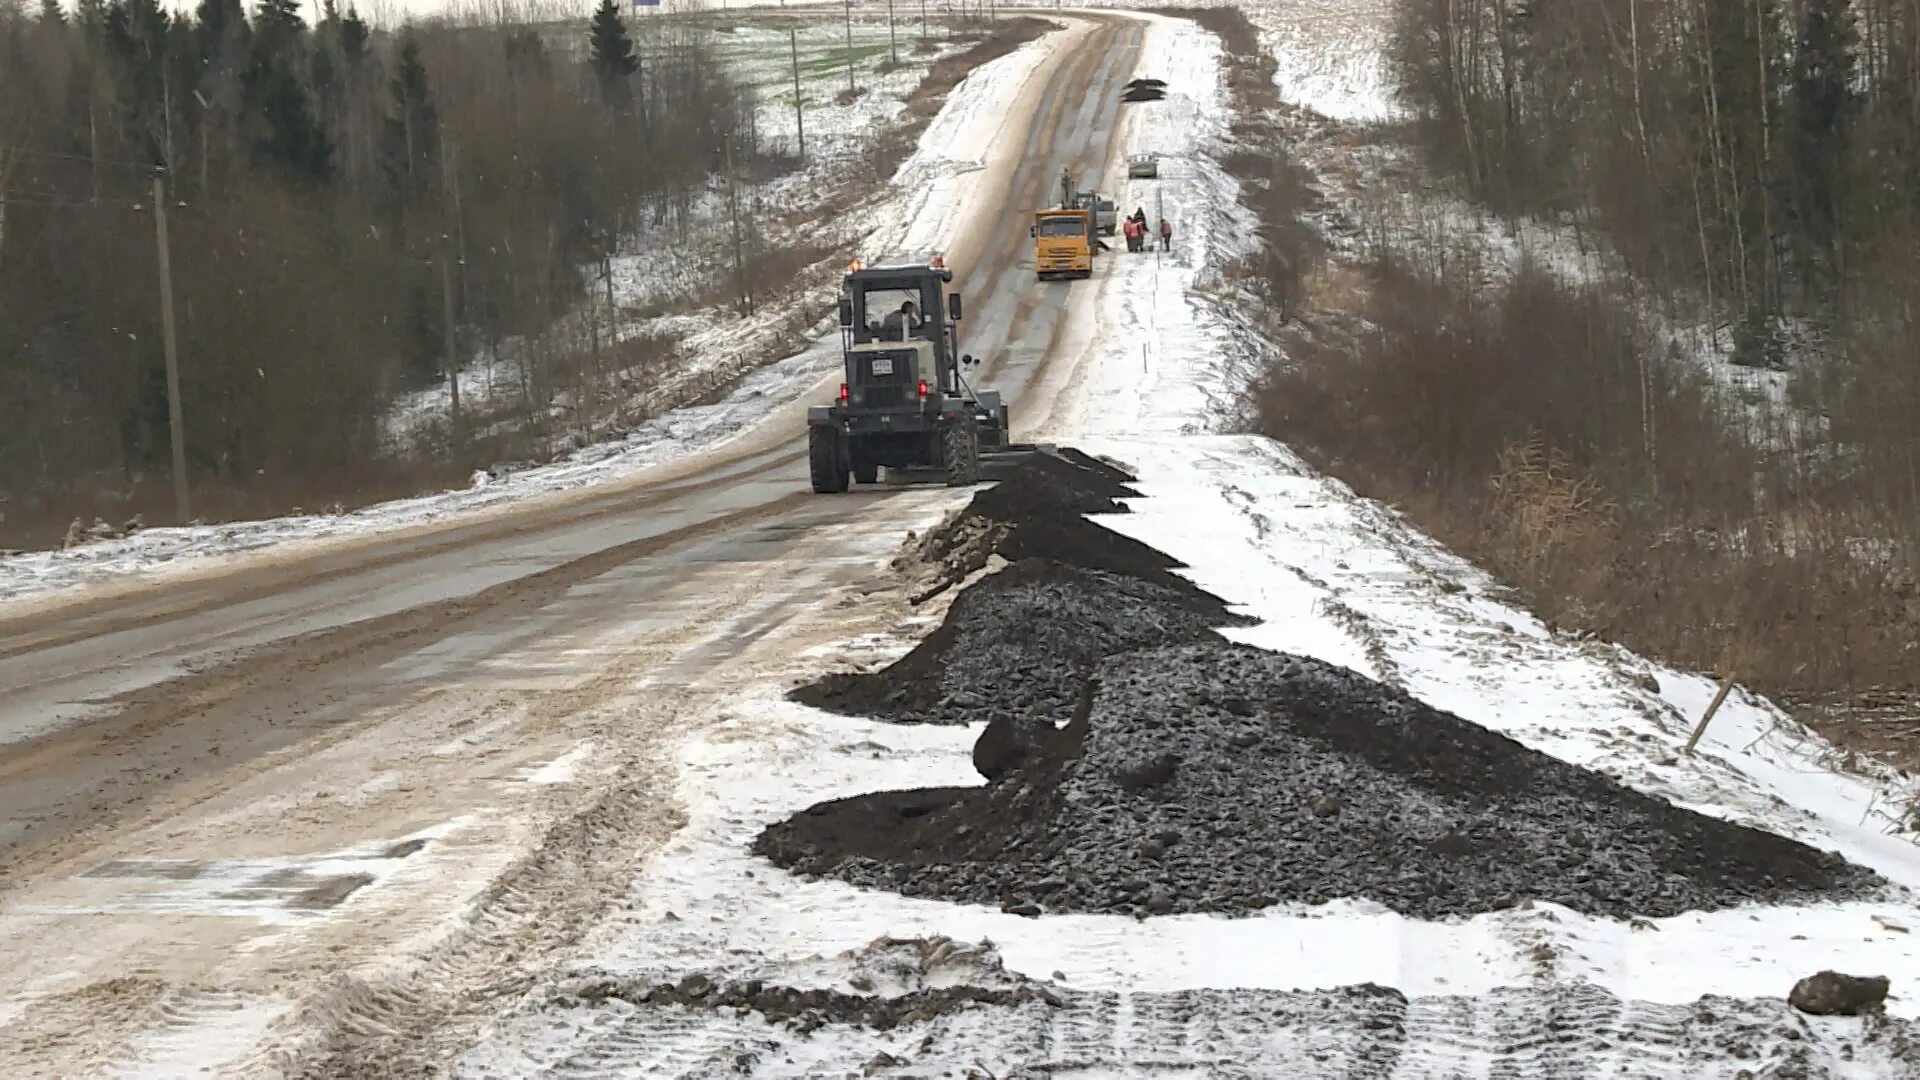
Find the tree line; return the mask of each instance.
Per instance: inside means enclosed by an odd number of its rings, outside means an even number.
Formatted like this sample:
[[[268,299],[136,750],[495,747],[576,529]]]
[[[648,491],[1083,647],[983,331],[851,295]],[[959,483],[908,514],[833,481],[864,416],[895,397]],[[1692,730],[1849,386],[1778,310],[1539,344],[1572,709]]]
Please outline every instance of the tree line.
[[[1789,454],[1787,478],[1768,486],[1772,504],[1812,499],[1826,516],[1865,522],[1914,558],[1920,507],[1920,297],[1920,0],[1399,0],[1393,55],[1395,73],[1430,158],[1461,177],[1478,199],[1504,211],[1573,220],[1606,240],[1630,268],[1639,299],[1660,299],[1685,319],[1701,315],[1738,364],[1795,368],[1791,408],[1751,434],[1756,449]],[[1813,363],[1787,365],[1790,341],[1811,342],[1796,355]]]
[[[241,513],[255,497],[353,498],[394,480],[381,425],[397,394],[448,377],[448,355],[468,356],[548,326],[576,303],[586,283],[581,272],[641,222],[684,213],[751,122],[751,97],[727,77],[697,25],[654,20],[638,42],[611,0],[604,0],[590,27],[507,18],[380,29],[330,0],[310,26],[298,0],[202,0],[192,14],[171,14],[154,0],[82,0],[71,12],[44,0],[36,11],[0,1],[0,387],[0,538],[33,543],[81,492],[117,492],[129,508],[165,506],[169,435],[151,199],[156,169],[165,181],[190,469],[197,489],[228,495]],[[529,397],[545,400],[568,388],[570,357],[521,358]]]
[[[1310,286],[1320,299],[1254,395],[1255,423],[1514,586],[1553,623],[1784,696],[1808,719],[1850,719],[1890,702],[1911,711],[1920,608],[1920,248],[1920,0],[1396,0],[1390,64],[1411,119],[1384,134],[1412,136],[1424,161],[1477,204],[1517,222],[1571,226],[1574,239],[1612,255],[1605,274],[1566,274],[1549,260],[1512,261],[1460,218],[1449,200],[1382,201],[1370,208],[1364,259],[1318,267]],[[1741,364],[1790,367],[1782,398],[1747,396],[1700,356],[1694,331]],[[1884,750],[1870,726],[1851,729],[1863,749]]]
[[[1768,328],[1784,312],[1878,303],[1877,269],[1910,263],[1920,212],[1920,1],[1899,0],[1400,0],[1393,64],[1403,96],[1415,109],[1426,147],[1488,203],[1510,212],[1572,214],[1599,228],[1636,271],[1659,284],[1690,286],[1732,317],[1741,361],[1777,362]]]

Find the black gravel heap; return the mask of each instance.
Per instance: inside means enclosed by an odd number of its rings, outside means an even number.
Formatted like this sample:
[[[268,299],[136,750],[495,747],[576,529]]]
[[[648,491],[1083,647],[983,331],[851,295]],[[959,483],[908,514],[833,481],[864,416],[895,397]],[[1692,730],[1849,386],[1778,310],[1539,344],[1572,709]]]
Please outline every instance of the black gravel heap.
[[[1230,612],[1224,602],[1172,573],[1185,565],[1156,550],[1085,520],[1088,513],[1125,513],[1117,498],[1135,495],[1117,471],[1084,456],[1036,455],[1011,470],[1005,480],[975,497],[961,518],[930,537],[924,554],[958,579],[984,566],[991,553],[1012,564],[957,596],[943,624],[906,656],[878,673],[832,675],[792,691],[793,700],[842,715],[877,716],[898,723],[960,724],[1004,719],[1020,726],[1059,726],[1079,698],[1093,666],[1106,657],[1133,650],[1200,640],[1219,640],[1211,628],[1250,622]]]
[[[879,691],[888,672],[852,680],[865,705],[887,720],[992,718],[974,753],[988,786],[872,794],[818,805],[764,830],[754,850],[792,871],[918,896],[997,905],[1018,913],[1248,913],[1277,903],[1369,899],[1416,918],[1468,916],[1539,898],[1598,916],[1663,916],[1748,903],[1859,897],[1885,886],[1874,874],[1794,841],[1683,810],[1551,757],[1341,667],[1229,643],[1205,630],[1211,599],[1160,569],[1150,581],[1059,564],[1034,554],[963,592],[940,630],[898,666],[917,665],[899,701]]]

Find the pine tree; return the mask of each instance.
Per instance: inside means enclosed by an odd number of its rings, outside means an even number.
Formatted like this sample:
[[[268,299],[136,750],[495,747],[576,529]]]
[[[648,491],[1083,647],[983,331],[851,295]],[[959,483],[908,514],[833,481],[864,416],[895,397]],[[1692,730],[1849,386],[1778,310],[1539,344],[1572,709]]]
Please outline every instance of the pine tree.
[[[434,176],[438,158],[439,122],[432,100],[426,71],[420,59],[417,43],[410,34],[403,38],[398,54],[396,71],[391,83],[391,112],[385,123],[383,151],[389,176],[396,188],[403,191],[414,191],[426,186]]]
[[[265,49],[272,52],[284,52],[296,44],[308,28],[301,14],[302,0],[262,0],[255,12],[254,29],[256,41]]]
[[[160,160],[166,152],[167,108],[168,88],[166,78],[170,18],[155,0],[115,0],[104,12],[102,38],[110,65],[125,131],[140,143],[136,152],[152,160]]]
[[[593,15],[590,31],[591,62],[602,83],[603,91],[612,99],[624,99],[628,78],[638,70],[639,62],[631,37],[614,0],[602,0]]]
[[[64,25],[66,20],[64,12],[58,0],[41,0],[40,22],[45,26]]]
[[[1857,103],[1853,91],[1857,29],[1849,0],[1807,0],[1795,48],[1789,91],[1792,187],[1798,194],[1800,224],[1810,240],[1827,255],[1832,256],[1836,240],[1841,167]]]
[[[332,144],[321,122],[314,112],[305,89],[286,61],[268,56],[258,58],[244,79],[245,107],[252,132],[251,145],[255,158],[297,179],[326,180],[332,172]]]
[[[202,61],[210,63],[225,55],[229,42],[244,46],[251,34],[240,0],[201,0],[196,12],[196,29]]]
[[[357,13],[355,7],[349,6],[347,13],[340,23],[340,45],[342,53],[350,66],[357,69],[365,58],[370,37],[370,27]]]

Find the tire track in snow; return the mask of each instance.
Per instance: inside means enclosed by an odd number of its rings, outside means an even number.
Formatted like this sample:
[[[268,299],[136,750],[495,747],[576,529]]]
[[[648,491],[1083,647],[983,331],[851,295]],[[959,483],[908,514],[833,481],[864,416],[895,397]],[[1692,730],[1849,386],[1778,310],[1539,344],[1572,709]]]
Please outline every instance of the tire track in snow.
[[[1406,999],[1392,989],[1360,986],[1308,992],[1216,990],[1120,994],[1056,990],[1059,1006],[1031,1002],[1008,1008],[962,1007],[886,1032],[828,1024],[803,1031],[769,1023],[756,1014],[608,1001],[592,1005],[541,1003],[537,1029],[510,1022],[506,1031],[539,1039],[555,1036],[555,1017],[585,1011],[593,1017],[574,1021],[581,1040],[470,1056],[454,1073],[472,1079],[512,1076],[591,1078],[639,1075],[684,1078],[743,1075],[793,1077],[862,1072],[877,1076],[968,1075],[976,1067],[996,1077],[1273,1077],[1418,1078],[1485,1077],[1491,1080],[1572,1080],[1598,1075],[1717,1077],[1750,1075],[1887,1076],[1915,1049],[1913,1026],[1903,1020],[1876,1027],[1804,1017],[1779,1000],[1708,999],[1686,1006],[1621,1000],[1594,986],[1499,990],[1485,995]]]

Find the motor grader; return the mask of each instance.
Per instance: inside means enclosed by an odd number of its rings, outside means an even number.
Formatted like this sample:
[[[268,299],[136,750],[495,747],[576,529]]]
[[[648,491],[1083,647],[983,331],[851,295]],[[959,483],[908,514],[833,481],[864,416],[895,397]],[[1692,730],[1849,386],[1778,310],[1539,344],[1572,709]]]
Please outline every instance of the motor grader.
[[[1009,412],[998,391],[973,389],[962,374],[979,361],[958,351],[957,334],[964,307],[942,256],[898,258],[867,265],[856,259],[845,274],[838,304],[844,376],[833,404],[808,407],[809,470],[812,489],[819,493],[844,493],[852,483],[876,484],[882,468],[907,476],[915,471],[938,470],[949,487],[969,486],[979,481],[981,456],[1009,450]]]

